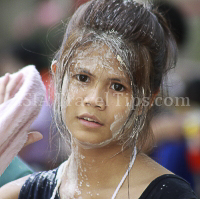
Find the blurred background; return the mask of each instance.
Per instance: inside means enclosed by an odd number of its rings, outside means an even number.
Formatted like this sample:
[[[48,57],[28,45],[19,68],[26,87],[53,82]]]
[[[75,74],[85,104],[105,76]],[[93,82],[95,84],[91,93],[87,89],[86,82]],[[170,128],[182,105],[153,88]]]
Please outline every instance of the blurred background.
[[[52,124],[52,113],[51,106],[53,99],[49,69],[52,60],[56,52],[61,44],[66,24],[76,8],[88,0],[31,0],[27,1],[21,0],[0,0],[0,9],[0,76],[2,76],[7,72],[12,73],[29,64],[34,64],[38,69],[47,88],[47,99],[38,117],[32,125],[30,130],[38,130],[43,134],[44,139],[23,149],[18,155],[24,160],[35,170],[44,170],[54,168],[60,164],[66,157],[63,143]],[[155,1],[160,10],[166,17],[175,36],[179,50],[179,57],[176,69],[171,71],[167,82],[168,91],[168,95],[176,99],[176,97],[186,97],[190,98],[189,105],[181,100],[178,100],[176,104],[155,109],[154,117],[152,121],[152,128],[155,134],[155,147],[149,153],[155,160],[175,173],[188,180],[200,197],[200,91],[200,0],[161,0]]]

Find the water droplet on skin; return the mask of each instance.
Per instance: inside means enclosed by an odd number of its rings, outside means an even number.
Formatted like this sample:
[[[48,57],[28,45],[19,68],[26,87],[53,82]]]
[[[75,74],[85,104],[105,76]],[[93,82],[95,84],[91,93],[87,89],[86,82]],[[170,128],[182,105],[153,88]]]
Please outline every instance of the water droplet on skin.
[[[77,190],[79,191],[75,191],[77,192],[77,195],[81,195],[81,191]],[[81,198],[80,196],[79,198]]]
[[[86,174],[85,176],[84,174],[85,179],[87,180],[88,179]]]
[[[87,181],[86,186],[89,187],[90,187],[90,185]]]

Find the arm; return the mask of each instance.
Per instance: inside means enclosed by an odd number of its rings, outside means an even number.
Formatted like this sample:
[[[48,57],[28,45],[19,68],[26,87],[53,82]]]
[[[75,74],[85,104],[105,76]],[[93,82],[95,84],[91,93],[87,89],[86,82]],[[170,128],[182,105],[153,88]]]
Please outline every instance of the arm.
[[[0,187],[1,187],[6,184],[10,182],[26,176],[32,174],[33,172],[32,168],[31,168],[22,160],[18,157],[15,157],[10,164],[6,169],[2,175],[0,177]]]
[[[19,179],[11,182],[7,184],[0,188],[0,199],[18,199],[19,194],[22,187],[25,182],[28,178],[30,176],[26,176],[24,177]]]

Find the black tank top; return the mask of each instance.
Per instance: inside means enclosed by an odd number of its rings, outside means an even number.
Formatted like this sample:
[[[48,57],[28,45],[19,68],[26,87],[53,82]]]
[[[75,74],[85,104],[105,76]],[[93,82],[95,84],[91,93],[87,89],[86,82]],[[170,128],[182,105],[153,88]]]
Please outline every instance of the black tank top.
[[[139,199],[197,199],[197,197],[191,188],[188,182],[176,175],[170,174],[166,174],[159,177],[152,181],[142,194]],[[57,177],[58,169],[48,171],[35,173],[30,176],[22,187],[18,199],[60,199],[59,193],[56,190],[55,197],[51,198],[57,184]]]

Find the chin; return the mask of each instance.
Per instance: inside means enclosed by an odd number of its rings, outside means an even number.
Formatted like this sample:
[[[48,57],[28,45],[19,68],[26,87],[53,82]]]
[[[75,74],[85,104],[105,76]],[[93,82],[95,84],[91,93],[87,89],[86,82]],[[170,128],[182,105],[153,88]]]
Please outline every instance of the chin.
[[[90,141],[86,140],[88,141],[78,139],[76,138],[73,139],[76,144],[82,148],[86,149],[90,149],[101,148],[109,145],[113,140],[113,138],[112,138],[105,140],[101,141],[93,140]]]

